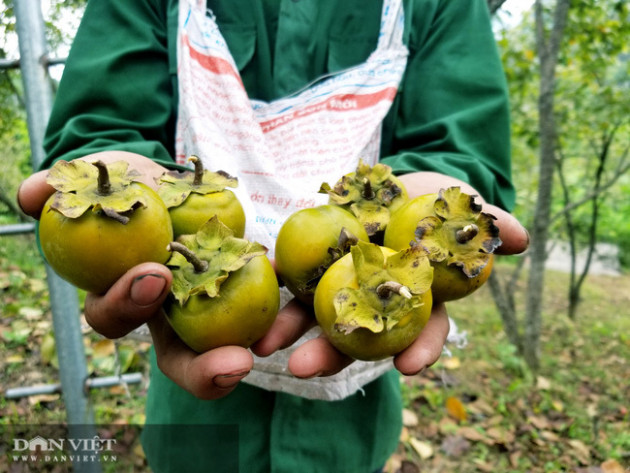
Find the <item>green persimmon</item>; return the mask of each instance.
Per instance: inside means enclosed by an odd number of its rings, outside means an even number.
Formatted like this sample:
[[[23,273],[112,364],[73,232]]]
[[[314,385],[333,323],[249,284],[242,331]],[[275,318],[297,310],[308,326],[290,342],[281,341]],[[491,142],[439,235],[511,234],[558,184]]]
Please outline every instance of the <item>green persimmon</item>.
[[[350,246],[358,240],[368,241],[369,237],[363,226],[354,215],[338,206],[330,205],[322,205],[311,208],[303,209],[291,214],[282,226],[277,237],[275,247],[275,265],[280,278],[291,292],[301,301],[310,304],[319,279],[331,264],[349,251]]]
[[[343,353],[355,359],[373,361],[396,355],[409,346],[418,336],[426,324],[431,314],[432,300],[431,286],[433,271],[424,251],[417,248],[409,248],[399,252],[378,245],[359,241],[345,256],[333,264],[323,275],[316,289],[314,299],[314,310],[317,321],[330,343]]]
[[[327,182],[322,184],[319,192],[328,194],[330,204],[340,206],[355,215],[365,228],[372,242],[381,243],[383,238],[383,234],[389,222],[390,215],[407,202],[409,198],[406,188],[400,179],[393,174],[391,167],[382,163],[377,163],[373,167],[361,160],[354,172],[342,176],[332,188]]]
[[[158,191],[169,210],[175,238],[181,235],[194,234],[209,220],[216,215],[220,221],[231,229],[236,237],[243,238],[245,231],[246,219],[244,210],[236,195],[228,187],[237,187],[238,183],[237,179],[222,171],[214,172],[204,170],[201,160],[195,156],[190,156],[189,161],[194,163],[194,171],[167,171],[158,179],[159,187]]]
[[[80,160],[69,162],[59,161],[50,169],[47,182],[58,190],[44,204],[39,225],[39,239],[42,251],[46,260],[59,276],[81,289],[98,294],[104,293],[128,270],[134,266],[146,262],[165,263],[171,256],[166,247],[173,238],[170,216],[166,207],[156,192],[144,184],[135,180],[140,175],[128,169],[127,162],[121,161],[106,165],[101,162],[90,163]]]
[[[280,298],[278,282],[274,269],[266,255],[267,249],[260,244],[235,237],[232,231],[214,216],[194,235],[184,235],[168,246],[174,253],[167,264],[173,272],[173,282],[171,292],[164,305],[167,320],[184,343],[197,352],[201,353],[224,345],[237,345],[246,348],[264,336],[273,323],[279,310]]]
[[[486,282],[492,271],[495,250],[501,243],[498,229],[494,224],[495,217],[482,211],[482,206],[474,202],[474,196],[461,192],[460,187],[450,187],[437,193],[421,195],[409,201],[391,215],[390,221],[384,235],[384,245],[396,250],[404,249],[412,245],[418,245],[425,249],[435,270],[432,288],[434,301],[441,302],[460,299],[472,293]]]

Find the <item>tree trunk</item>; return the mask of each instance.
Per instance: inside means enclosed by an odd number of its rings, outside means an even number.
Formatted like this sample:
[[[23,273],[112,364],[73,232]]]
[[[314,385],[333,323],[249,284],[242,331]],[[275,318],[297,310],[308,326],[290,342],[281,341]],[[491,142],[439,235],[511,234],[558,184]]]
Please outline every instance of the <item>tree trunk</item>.
[[[531,234],[530,256],[531,260],[527,291],[526,321],[524,335],[524,358],[530,368],[535,371],[539,368],[539,346],[541,327],[545,264],[547,256],[546,248],[551,217],[552,192],[555,163],[556,127],[554,111],[555,71],[560,47],[568,15],[570,0],[558,0],[555,9],[553,27],[548,38],[545,30],[542,0],[537,0],[535,4],[536,38],[540,68],[540,93],[538,107],[539,113],[540,153],[538,194]]]
[[[526,260],[524,257],[519,260],[519,264],[514,270],[508,281],[503,280],[496,268],[491,273],[487,282],[497,309],[501,317],[504,330],[510,342],[516,347],[519,354],[523,355],[524,350],[523,343],[523,338],[519,328],[519,323],[517,315],[517,310],[514,298],[516,283]]]

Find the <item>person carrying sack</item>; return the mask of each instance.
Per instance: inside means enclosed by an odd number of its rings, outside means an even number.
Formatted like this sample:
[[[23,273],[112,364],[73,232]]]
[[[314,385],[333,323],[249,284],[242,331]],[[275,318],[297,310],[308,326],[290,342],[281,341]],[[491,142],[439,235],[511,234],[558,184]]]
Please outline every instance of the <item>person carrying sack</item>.
[[[508,213],[516,199],[510,172],[509,113],[505,81],[484,0],[389,0],[370,2],[355,0],[233,0],[229,2],[190,0],[143,0],[125,1],[90,0],[67,62],[47,131],[44,169],[25,180],[19,190],[19,204],[29,214],[37,217],[52,188],[45,184],[45,170],[58,159],[127,160],[149,186],[168,168],[180,167],[191,153],[202,157],[206,169],[221,169],[240,178],[236,192],[247,214],[246,237],[272,247],[280,226],[299,202],[324,203],[319,186],[355,169],[360,158],[371,164],[386,163],[400,177],[412,197],[454,185],[480,196],[485,210],[496,216],[505,255],[523,252],[528,243],[527,231]],[[410,347],[391,360],[376,363],[356,362],[338,352],[318,333],[311,315],[285,292],[283,306],[269,333],[249,350],[229,345],[197,355],[180,342],[159,312],[173,277],[164,265],[146,263],[131,269],[104,295],[87,294],[84,316],[97,332],[114,339],[147,322],[154,340],[143,445],[149,465],[155,472],[310,472],[369,473],[380,469],[397,447],[401,428],[400,374],[415,375],[438,360],[450,330],[445,305],[437,304],[425,329]]]

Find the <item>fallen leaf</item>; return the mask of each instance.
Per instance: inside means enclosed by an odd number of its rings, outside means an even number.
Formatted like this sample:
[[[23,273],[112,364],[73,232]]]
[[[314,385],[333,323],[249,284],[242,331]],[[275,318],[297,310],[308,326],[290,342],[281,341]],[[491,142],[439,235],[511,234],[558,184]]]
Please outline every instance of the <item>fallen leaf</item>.
[[[482,441],[486,438],[484,435],[473,427],[466,426],[457,430],[457,434],[471,441]]]
[[[403,425],[407,427],[414,427],[418,425],[419,421],[418,417],[416,413],[408,409],[403,409],[402,413]]]
[[[396,473],[400,471],[402,464],[403,460],[401,455],[395,452],[387,461],[383,470],[386,473]]]
[[[11,282],[10,282],[8,273],[4,272],[0,272],[0,290],[4,290],[9,288],[11,286]]]
[[[508,445],[514,442],[514,434],[506,429],[497,427],[492,427],[487,430],[488,436],[493,439],[495,443],[507,446]]]
[[[30,290],[36,293],[41,292],[47,289],[47,282],[41,279],[30,279],[29,282]]]
[[[122,384],[121,384],[110,386],[108,390],[110,394],[120,396],[128,394],[128,387],[127,387]]]
[[[591,455],[591,451],[589,447],[581,441],[576,439],[571,439],[567,442],[572,448],[572,452],[577,459],[583,464],[587,464],[590,463]]]
[[[39,395],[33,395],[28,397],[29,404],[33,406],[42,403],[52,402],[56,401],[60,399],[60,394],[43,394]]]
[[[49,332],[43,338],[40,345],[40,355],[41,361],[45,364],[52,364],[56,356],[56,344],[55,339],[53,334]]]
[[[451,396],[447,398],[445,403],[448,414],[454,419],[461,422],[467,420],[467,414],[466,409],[462,402],[456,397]]]
[[[409,443],[419,456],[421,459],[425,460],[433,456],[434,450],[430,443],[421,441],[414,437],[410,437]]]
[[[457,357],[451,356],[453,357],[447,357],[443,359],[442,364],[446,369],[452,370],[460,368],[461,364],[460,359]]]
[[[512,468],[517,469],[518,467],[519,460],[522,455],[522,451],[515,451],[510,453],[508,459],[509,457],[510,464]]]
[[[431,421],[425,422],[423,418],[423,423],[419,425],[416,429],[420,434],[419,436],[426,439],[430,439],[439,435],[440,433],[440,427],[437,422]]]
[[[613,459],[609,459],[609,460],[604,461],[600,466],[604,473],[623,473],[626,471],[623,466]]]
[[[455,433],[458,427],[454,420],[449,417],[442,417],[439,422],[438,427],[439,433],[445,436],[449,434]]]
[[[560,437],[555,433],[551,431],[545,430],[544,430],[540,432],[540,436],[546,440],[552,442],[558,442],[560,441]]]
[[[494,415],[496,413],[496,409],[494,408],[484,400],[481,398],[479,398],[467,406],[470,411],[477,414],[482,414],[490,416]]]
[[[547,418],[540,416],[531,416],[526,420],[535,427],[540,430],[544,430],[550,428],[550,424]]]
[[[559,412],[563,412],[564,410],[564,405],[562,401],[556,399],[551,402],[552,406],[555,410]]]
[[[18,314],[28,320],[32,320],[39,319],[44,313],[42,309],[41,308],[31,307],[21,307],[18,312]]]
[[[544,390],[550,390],[551,388],[551,382],[546,378],[542,376],[538,376],[536,381],[536,385],[537,389]]]
[[[104,357],[109,356],[114,354],[115,350],[115,345],[113,340],[108,339],[104,339],[93,343],[92,347],[94,356],[100,357]]]
[[[495,466],[480,459],[474,459],[473,462],[477,468],[478,469],[484,472],[491,473],[496,473],[496,469]]]
[[[441,450],[447,455],[451,457],[461,457],[464,453],[470,449],[471,445],[468,440],[461,436],[456,435],[452,435],[445,438],[441,445]]]

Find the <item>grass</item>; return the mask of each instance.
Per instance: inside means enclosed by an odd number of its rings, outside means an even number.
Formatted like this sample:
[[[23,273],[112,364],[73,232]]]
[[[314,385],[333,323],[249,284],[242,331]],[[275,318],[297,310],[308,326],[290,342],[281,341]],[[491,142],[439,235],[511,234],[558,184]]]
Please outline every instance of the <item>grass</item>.
[[[449,313],[468,334],[468,343],[464,348],[450,347],[452,354],[418,376],[401,378],[405,408],[405,427],[398,450],[386,467],[387,473],[406,472],[547,472],[606,473],[630,468],[630,362],[630,277],[588,277],[577,320],[573,322],[566,317],[567,274],[547,273],[540,371],[532,374],[505,335],[487,287],[466,299],[449,304]],[[33,238],[0,237],[0,339],[0,388],[6,388],[58,382],[58,364],[56,359],[45,275]],[[84,337],[88,368],[91,376],[105,376],[120,372],[146,372],[149,344],[128,339],[115,344],[85,328]],[[90,401],[98,424],[110,426],[142,426],[146,385],[140,384],[91,390]],[[65,422],[63,399],[56,393],[16,399],[0,398],[0,429],[20,424],[41,425]],[[147,471],[136,438],[124,430],[113,433],[133,454],[113,471]],[[523,306],[523,287],[518,287],[519,304]],[[8,470],[4,457],[0,459],[0,470]],[[498,271],[508,271],[511,266],[498,264]]]
[[[426,375],[404,380],[406,408],[420,414],[419,426],[409,425],[391,471],[404,461],[420,466],[422,472],[511,471],[515,472],[622,471],[630,466],[630,418],[628,411],[630,368],[630,319],[627,308],[630,302],[630,277],[590,276],[584,290],[578,318],[574,323],[567,318],[566,295],[568,275],[550,272],[546,276],[546,288],[541,346],[541,367],[537,374],[532,374],[507,339],[487,288],[483,288],[465,300],[449,304],[449,313],[469,335],[469,344],[461,350],[453,349],[453,358],[442,358]],[[449,409],[447,401],[450,397],[460,404],[461,410]],[[418,451],[412,446],[419,441],[428,449]],[[620,466],[621,470],[603,470],[602,467]],[[499,271],[510,269],[500,266]]]

